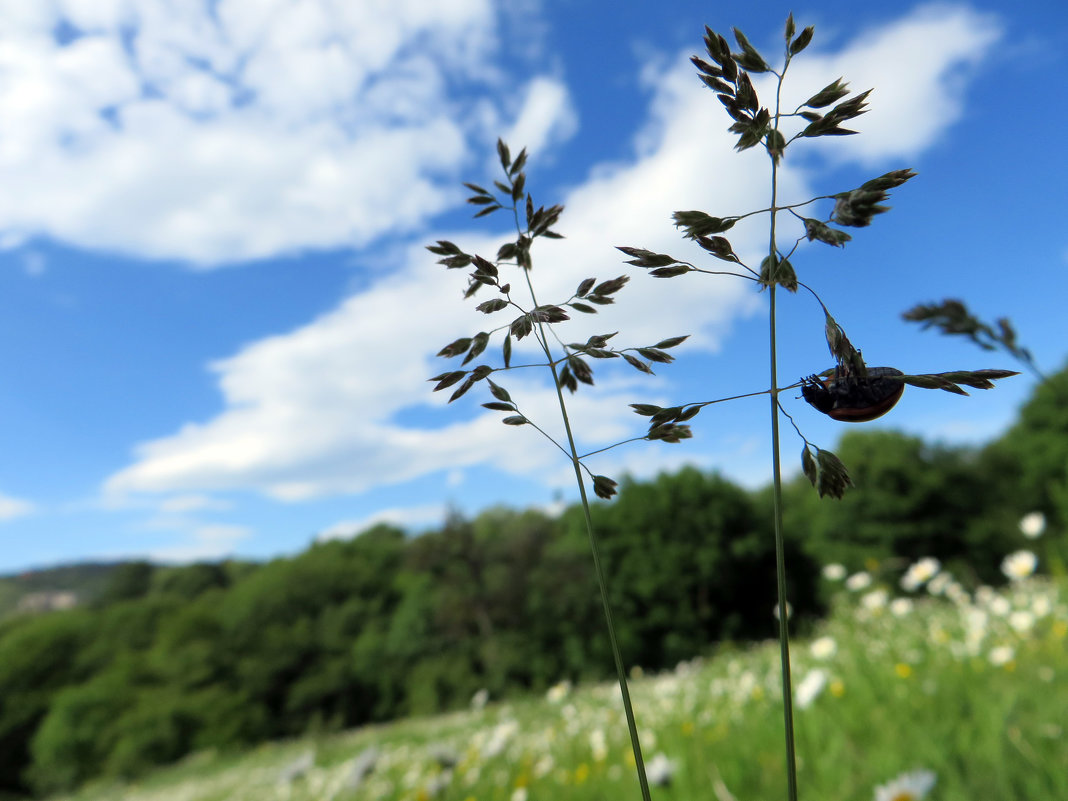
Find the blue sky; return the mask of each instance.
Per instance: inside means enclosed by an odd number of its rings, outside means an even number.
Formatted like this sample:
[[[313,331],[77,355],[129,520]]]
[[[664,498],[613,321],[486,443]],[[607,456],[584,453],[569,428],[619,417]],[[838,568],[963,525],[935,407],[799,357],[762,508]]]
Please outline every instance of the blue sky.
[[[566,297],[582,278],[632,275],[616,306],[564,328],[568,341],[620,329],[620,345],[645,345],[679,333],[693,336],[653,378],[605,366],[594,390],[575,395],[573,411],[588,451],[645,430],[626,404],[691,402],[767,388],[766,300],[746,282],[697,276],[660,282],[625,264],[615,245],[631,245],[700,260],[671,225],[671,211],[695,207],[723,217],[767,205],[766,158],[733,152],[728,118],[688,65],[707,24],[724,33],[736,25],[771,59],[778,54],[787,5],[564,1],[419,0],[382,4],[319,0],[221,0],[172,4],[149,0],[6,0],[0,11],[0,366],[0,571],[88,559],[270,557],[383,520],[417,528],[438,524],[450,504],[472,514],[493,503],[550,507],[575,497],[568,464],[531,430],[503,427],[478,392],[448,407],[424,379],[449,367],[433,355],[443,344],[480,330],[485,320],[460,298],[464,277],[437,266],[422,246],[442,237],[489,256],[507,234],[506,219],[471,220],[460,181],[491,182],[496,137],[531,150],[527,184],[538,204],[564,203],[563,239],[535,251],[535,277],[543,298]],[[857,90],[875,88],[857,136],[801,144],[788,151],[781,186],[791,200],[848,189],[891,169],[913,167],[920,176],[894,192],[893,209],[842,250],[807,245],[793,260],[870,362],[918,372],[1014,365],[1010,360],[903,324],[899,313],[918,302],[959,296],[985,319],[1007,314],[1047,371],[1065,362],[1068,245],[1060,191],[1068,178],[1060,132],[1067,130],[1068,14],[1062,2],[849,4],[827,1],[793,6],[798,24],[816,26],[815,42],[791,65],[787,93],[802,99],[842,75]],[[695,419],[695,439],[678,446],[632,444],[592,460],[596,473],[647,476],[691,462],[756,487],[770,478],[766,398],[716,406]],[[980,443],[1003,431],[1034,385],[1026,374],[968,398],[910,388],[895,411],[875,423],[951,443]],[[783,302],[780,371],[786,384],[829,365],[818,306],[801,295]],[[552,392],[527,373],[501,378],[531,417],[553,428]],[[797,400],[790,409],[810,440],[831,448],[842,428]],[[742,258],[758,260],[764,233],[740,224],[730,236]],[[794,471],[801,444],[787,428],[784,461]]]

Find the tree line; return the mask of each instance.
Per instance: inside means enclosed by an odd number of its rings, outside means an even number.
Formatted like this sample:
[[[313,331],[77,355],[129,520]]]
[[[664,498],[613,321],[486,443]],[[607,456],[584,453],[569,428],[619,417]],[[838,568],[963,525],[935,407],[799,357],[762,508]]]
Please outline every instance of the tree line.
[[[536,510],[490,509],[471,519],[452,513],[439,528],[415,537],[381,524],[347,540],[316,543],[297,556],[258,564],[231,562],[170,567],[135,562],[119,566],[93,604],[66,611],[14,618],[0,622],[0,798],[68,789],[97,776],[133,776],[199,749],[243,747],[255,742],[460,707],[482,688],[495,697],[542,690],[561,679],[600,680],[612,669],[580,508],[573,506],[555,518]],[[981,448],[938,445],[892,431],[849,430],[836,448],[858,485],[841,500],[818,499],[802,475],[784,488],[792,621],[799,627],[823,613],[828,596],[820,566],[835,561],[857,570],[874,560],[903,570],[913,559],[935,555],[965,582],[997,583],[1000,558],[1021,546],[1016,525],[1023,513],[1042,511],[1060,533],[1068,520],[1068,379],[1067,369],[1040,385],[1008,433]],[[750,492],[717,474],[687,468],[646,481],[623,480],[617,499],[593,508],[625,661],[653,671],[713,650],[717,644],[774,637],[774,560],[769,488]],[[1064,542],[1050,537],[1046,564],[1064,564]]]

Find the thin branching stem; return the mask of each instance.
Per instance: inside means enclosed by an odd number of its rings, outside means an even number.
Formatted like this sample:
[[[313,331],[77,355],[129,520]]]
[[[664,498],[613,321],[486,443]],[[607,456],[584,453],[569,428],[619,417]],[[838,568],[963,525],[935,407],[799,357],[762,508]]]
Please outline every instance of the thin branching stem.
[[[522,415],[526,421],[525,425],[529,425],[541,434],[551,443],[563,453],[566,457],[571,458],[571,453],[559,443],[549,434],[525,415]],[[516,404],[515,409],[517,414],[522,414],[522,412]]]
[[[611,444],[602,448],[587,452],[579,457],[580,460],[584,460],[590,456],[606,452],[620,446],[634,442],[647,440],[647,436],[637,436]],[[586,468],[588,473],[592,475],[592,471]]]
[[[778,404],[779,410],[783,415],[787,417],[798,436],[802,439],[806,446],[811,446],[811,444],[803,434],[792,416],[786,410],[781,403]]]
[[[769,394],[769,390],[758,391],[720,398],[714,400],[679,404],[679,406],[688,407],[703,407],[719,403],[750,397],[754,397],[762,395]],[[578,458],[584,459],[590,456],[601,453],[631,442],[647,440],[648,436],[635,437],[615,443],[587,453]],[[783,389],[780,392],[801,384],[797,383]]]
[[[694,268],[694,271],[710,275],[726,275],[754,281],[759,281],[758,273],[747,265],[737,262],[752,274],[748,275],[727,271],[716,271],[699,268]]]
[[[824,199],[829,199],[835,197],[832,195],[822,195],[800,202],[781,206],[764,208],[736,215],[731,215],[730,219],[736,222],[751,216],[766,213],[774,213],[778,211],[790,210],[803,207]]]

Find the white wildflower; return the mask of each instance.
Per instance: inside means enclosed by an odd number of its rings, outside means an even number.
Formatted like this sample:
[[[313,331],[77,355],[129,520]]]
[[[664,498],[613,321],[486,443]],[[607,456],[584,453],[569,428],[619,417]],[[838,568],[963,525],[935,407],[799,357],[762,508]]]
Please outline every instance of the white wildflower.
[[[947,572],[941,572],[927,582],[927,590],[930,595],[941,595],[949,584],[953,581],[952,575]]]
[[[598,728],[593,731],[590,735],[590,744],[593,760],[597,762],[603,762],[607,758],[608,750],[605,734],[603,730]]]
[[[1032,598],[1031,609],[1035,616],[1040,618],[1049,615],[1052,610],[1052,603],[1048,595],[1040,594]]]
[[[845,578],[847,572],[845,567],[843,565],[836,563],[831,563],[826,565],[822,569],[822,574],[824,578],[830,581],[840,581]]]
[[[559,703],[567,697],[571,689],[571,681],[565,680],[554,685],[547,691],[546,696],[547,701],[554,704]]]
[[[861,571],[850,576],[845,582],[845,586],[852,591],[857,591],[865,589],[871,585],[872,581],[871,575],[867,572]]]
[[[1008,620],[1010,626],[1016,631],[1021,634],[1029,632],[1034,627],[1036,620],[1035,616],[1032,612],[1025,610],[1018,610],[1010,614]]]
[[[489,701],[489,691],[483,687],[474,694],[470,702],[472,709],[477,710],[483,709]]]
[[[955,581],[950,581],[945,588],[944,593],[946,598],[958,605],[966,605],[970,600],[969,595],[962,585]]]
[[[1046,526],[1046,519],[1043,513],[1037,511],[1026,514],[1019,522],[1019,528],[1024,537],[1028,539],[1037,539],[1044,533]]]
[[[967,630],[974,631],[979,631],[985,634],[989,621],[989,616],[987,612],[977,607],[972,607],[967,610],[964,616],[964,623]]]
[[[974,595],[976,603],[987,607],[996,595],[996,591],[988,585],[981,585],[975,589]]]
[[[837,648],[836,640],[829,636],[823,636],[813,641],[810,646],[810,652],[813,658],[820,660],[829,659],[835,655]]]
[[[875,801],[919,801],[927,795],[936,782],[936,775],[930,771],[915,771],[910,773],[902,774],[886,784],[875,788]]]
[[[1019,550],[1005,557],[1001,564],[1001,572],[1013,581],[1018,581],[1033,575],[1037,566],[1037,557],[1033,552],[1025,550]]]
[[[816,668],[809,671],[805,677],[796,688],[795,698],[798,709],[804,709],[811,705],[823,690],[827,683],[828,679],[826,671],[820,668]]]
[[[939,560],[933,557],[926,557],[910,565],[900,580],[901,587],[909,592],[914,592],[938,573],[941,568],[941,564]]]
[[[895,598],[889,605],[890,612],[896,617],[903,617],[908,615],[913,609],[913,601],[909,598]]]
[[[1015,656],[1015,651],[1011,646],[1005,645],[992,648],[988,655],[988,659],[993,666],[1002,666],[1010,662]]]
[[[493,730],[489,740],[482,751],[487,758],[492,758],[502,753],[510,741],[519,732],[519,724],[513,720],[507,720],[498,724]]]
[[[741,703],[751,698],[759,683],[756,675],[750,671],[746,671],[738,676],[732,687],[736,697]]]
[[[876,610],[885,607],[888,601],[888,594],[886,590],[880,588],[867,593],[861,597],[860,603],[863,608],[869,610]]]
[[[1005,617],[1011,612],[1011,604],[1007,598],[1001,595],[996,595],[990,602],[988,606],[990,612],[999,617]]]
[[[646,775],[649,783],[655,786],[666,786],[670,784],[675,771],[675,767],[672,761],[662,752],[658,752],[649,761],[646,765]]]

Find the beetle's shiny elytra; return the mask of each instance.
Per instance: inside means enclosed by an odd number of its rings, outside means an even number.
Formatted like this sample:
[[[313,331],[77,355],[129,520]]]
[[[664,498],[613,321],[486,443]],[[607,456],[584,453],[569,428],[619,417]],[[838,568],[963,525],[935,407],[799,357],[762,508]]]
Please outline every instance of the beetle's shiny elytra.
[[[884,415],[897,403],[904,391],[904,382],[888,377],[904,375],[901,371],[890,367],[868,367],[864,377],[856,375],[842,375],[838,369],[828,377],[824,378],[814,375],[802,380],[802,395],[810,405],[836,420],[850,422],[866,422]]]

